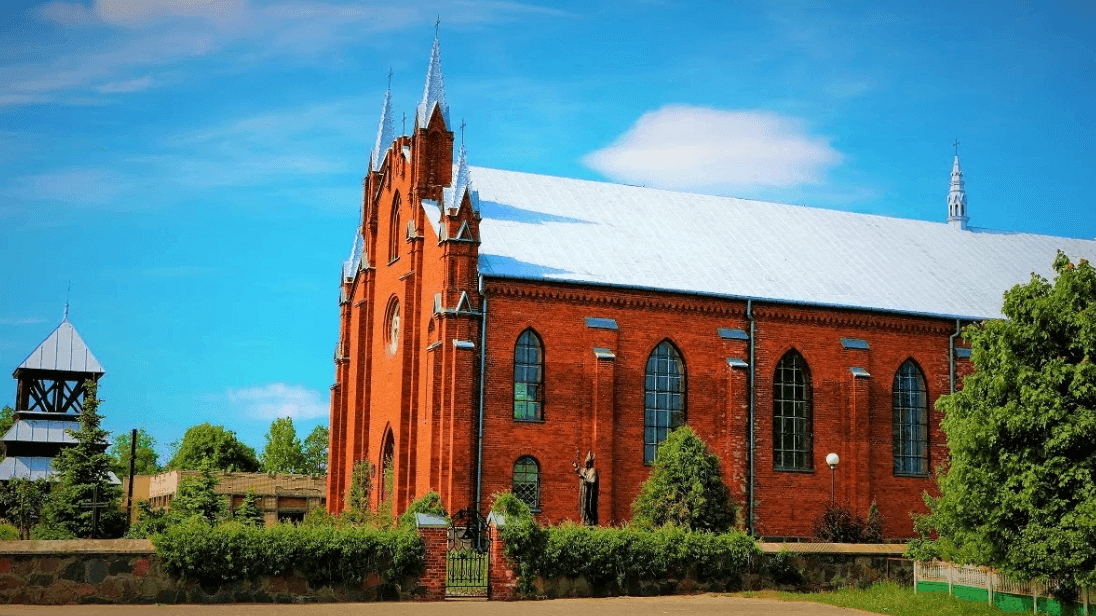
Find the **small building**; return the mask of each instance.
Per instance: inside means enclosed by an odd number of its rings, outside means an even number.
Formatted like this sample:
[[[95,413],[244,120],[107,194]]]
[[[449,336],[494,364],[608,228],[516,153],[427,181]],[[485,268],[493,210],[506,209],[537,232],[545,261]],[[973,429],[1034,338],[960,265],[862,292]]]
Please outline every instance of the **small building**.
[[[63,449],[77,443],[67,430],[79,429],[79,417],[86,392],[85,385],[88,381],[97,382],[106,372],[67,318],[67,306],[65,317],[53,332],[15,369],[13,376],[17,381],[14,424],[2,437],[4,458],[0,465],[0,482],[15,479],[49,479],[54,475],[53,460]],[[114,483],[119,482],[113,473],[109,476]]]
[[[258,498],[258,506],[263,512],[266,525],[272,525],[280,521],[301,522],[309,510],[326,507],[326,476],[313,477],[309,475],[291,474],[270,475],[263,473],[218,472],[213,475],[218,479],[216,493],[227,497],[232,512],[243,505],[244,499],[249,492],[255,493]],[[153,509],[169,510],[180,485],[184,480],[202,476],[200,471],[174,470],[156,475],[137,475],[134,484],[134,500],[148,500]],[[128,490],[128,478],[123,481],[123,491]]]

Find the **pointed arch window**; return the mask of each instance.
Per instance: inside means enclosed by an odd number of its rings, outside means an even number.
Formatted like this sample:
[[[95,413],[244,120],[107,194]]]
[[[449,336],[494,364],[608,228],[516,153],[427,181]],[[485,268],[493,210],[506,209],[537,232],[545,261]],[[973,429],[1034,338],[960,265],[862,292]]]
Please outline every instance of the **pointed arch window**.
[[[519,337],[515,346],[514,359],[514,402],[513,419],[523,421],[539,421],[543,419],[543,347],[540,339],[532,329],[527,329]]]
[[[793,350],[784,355],[778,364],[774,375],[773,414],[773,457],[775,470],[806,471],[813,469],[812,389],[809,368],[800,354]]]
[[[524,456],[516,461],[513,468],[512,493],[518,498],[524,502],[534,511],[540,511],[539,497],[540,493],[540,474],[539,465],[535,459],[529,456]]]
[[[400,212],[401,200],[397,192],[394,197],[390,221],[388,255],[389,263],[393,262],[399,258],[399,248],[401,236],[401,216]]]
[[[647,362],[645,384],[644,457],[645,464],[655,461],[658,446],[667,436],[670,431],[684,424],[686,420],[685,409],[685,369],[680,355],[674,346],[668,341],[663,341],[652,352]]]
[[[928,476],[928,399],[924,376],[918,366],[911,360],[907,360],[899,369],[895,376],[893,387],[893,441],[894,473],[898,475]]]

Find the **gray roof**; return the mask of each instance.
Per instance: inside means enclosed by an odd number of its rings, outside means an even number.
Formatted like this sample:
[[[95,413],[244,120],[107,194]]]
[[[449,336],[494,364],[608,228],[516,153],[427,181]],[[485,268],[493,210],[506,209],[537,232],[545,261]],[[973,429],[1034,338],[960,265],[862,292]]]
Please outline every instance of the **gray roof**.
[[[70,420],[34,419],[17,419],[1,440],[5,442],[36,442],[72,444],[78,442],[66,431],[78,429],[80,424]]]
[[[479,191],[481,215],[480,269],[484,275],[613,285],[724,296],[976,319],[1001,317],[1002,292],[1031,278],[1032,271],[1053,279],[1052,261],[1060,248],[1072,259],[1096,260],[1096,241],[972,228],[963,231],[948,224],[671,191],[473,167],[470,174],[473,187]],[[429,208],[436,231],[438,210]],[[940,212],[946,214],[946,203],[942,197]]]
[[[0,481],[5,481],[13,479],[29,479],[34,480],[51,478],[56,473],[52,468],[52,457],[43,457],[20,456],[4,458],[0,465]],[[108,472],[108,482],[117,486],[121,482],[118,477],[112,472]]]
[[[70,322],[66,319],[20,364],[16,371],[27,369],[99,374],[103,374],[104,370]]]

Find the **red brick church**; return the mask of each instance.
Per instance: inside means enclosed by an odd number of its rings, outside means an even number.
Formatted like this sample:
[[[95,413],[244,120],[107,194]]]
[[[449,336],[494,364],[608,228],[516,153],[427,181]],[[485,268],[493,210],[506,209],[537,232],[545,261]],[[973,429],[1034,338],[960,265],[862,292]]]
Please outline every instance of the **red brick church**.
[[[932,471],[947,455],[935,400],[959,386],[971,364],[958,329],[974,321],[999,317],[1003,291],[1037,273],[1049,278],[1056,251],[1096,261],[1096,241],[1003,232],[969,226],[963,175],[955,156],[945,222],[929,222],[472,167],[462,143],[456,151],[436,38],[411,135],[396,135],[390,92],[385,97],[351,254],[342,271],[335,383],[332,387],[328,508],[341,511],[353,465],[364,458],[375,467],[373,502],[391,497],[398,511],[427,491],[438,490],[449,510],[490,507],[492,493],[510,489],[531,506],[543,523],[578,518],[578,481],[571,464],[593,451],[600,480],[600,523],[624,522],[661,440],[677,425],[688,424],[717,452],[745,528],[761,537],[804,537],[831,500],[830,452],[841,458],[831,473],[836,501],[863,515],[876,502],[890,538],[912,535],[911,511],[924,511],[921,493],[933,489]]]

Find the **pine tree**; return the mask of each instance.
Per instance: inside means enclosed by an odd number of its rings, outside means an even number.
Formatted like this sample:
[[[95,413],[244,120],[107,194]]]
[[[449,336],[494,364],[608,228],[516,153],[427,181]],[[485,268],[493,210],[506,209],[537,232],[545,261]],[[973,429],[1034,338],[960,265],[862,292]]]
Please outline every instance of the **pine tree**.
[[[244,524],[259,527],[264,526],[265,522],[264,514],[258,505],[258,497],[253,490],[249,490],[245,496],[242,505],[234,512],[233,517],[238,521]]]
[[[119,484],[110,482],[111,457],[105,452],[108,446],[107,433],[101,426],[96,383],[90,380],[85,383],[86,392],[79,418],[79,429],[67,431],[77,442],[66,448],[53,460],[56,482],[43,509],[42,522],[44,536],[61,537],[68,535],[79,538],[119,537],[125,529],[125,514],[120,508],[121,489]],[[105,503],[102,507],[90,507],[96,503]]]

